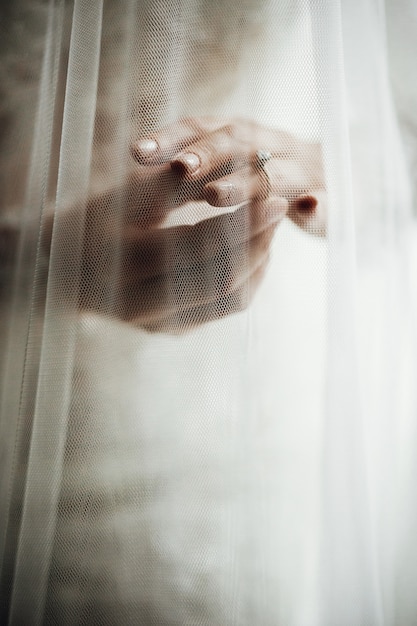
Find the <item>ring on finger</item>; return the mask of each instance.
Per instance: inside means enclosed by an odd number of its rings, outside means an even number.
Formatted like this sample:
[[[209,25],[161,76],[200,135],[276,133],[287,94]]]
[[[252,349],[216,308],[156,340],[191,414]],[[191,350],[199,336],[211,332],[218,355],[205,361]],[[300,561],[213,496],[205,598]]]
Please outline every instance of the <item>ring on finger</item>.
[[[269,196],[272,189],[272,186],[269,174],[265,167],[268,162],[273,158],[273,154],[267,150],[261,149],[256,152],[254,162],[254,167],[257,172],[262,180],[261,190],[259,195],[261,199],[265,200]]]

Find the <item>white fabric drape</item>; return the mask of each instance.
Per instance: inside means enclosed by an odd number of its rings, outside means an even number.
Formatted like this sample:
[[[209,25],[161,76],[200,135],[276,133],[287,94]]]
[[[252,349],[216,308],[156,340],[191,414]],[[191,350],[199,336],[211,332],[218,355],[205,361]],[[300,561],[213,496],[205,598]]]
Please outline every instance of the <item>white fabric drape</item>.
[[[54,0],[34,2],[19,1],[3,9],[2,80],[2,224],[18,233],[13,253],[0,254],[1,321],[0,508],[1,622],[7,624],[168,624],[330,626],[411,626],[417,622],[417,501],[415,495],[417,436],[417,237],[415,202],[417,127],[417,83],[407,69],[416,50],[417,14],[413,1],[347,0],[180,1],[144,0]],[[96,288],[84,280],[82,261],[89,198],[108,189],[120,189],[132,165],[132,142],[182,118],[208,115],[229,121],[243,117],[322,145],[328,213],[327,237],[314,236],[285,219],[276,230],[267,271],[251,304],[243,310],[189,329],[190,305],[167,271],[161,295],[167,303],[185,304],[174,313],[176,332],[153,332],[124,320],[118,302],[123,263],[122,222],[126,196],[115,191],[99,209],[114,227],[115,241],[110,253],[98,244],[93,267],[106,264],[106,282],[90,311],[79,309],[83,290]],[[182,208],[177,197],[163,229],[216,215],[206,203],[192,201]],[[202,277],[205,291],[216,290],[216,266]],[[44,251],[51,210],[54,214],[50,251]]]

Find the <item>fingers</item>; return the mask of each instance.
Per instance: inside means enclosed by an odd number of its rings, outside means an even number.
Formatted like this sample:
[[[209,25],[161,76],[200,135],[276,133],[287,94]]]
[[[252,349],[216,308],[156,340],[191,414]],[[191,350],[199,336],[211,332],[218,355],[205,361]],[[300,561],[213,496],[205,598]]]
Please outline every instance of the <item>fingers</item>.
[[[279,217],[271,218],[269,224],[263,224],[256,233],[250,236],[244,218],[229,221],[228,226],[223,222],[225,236],[218,242],[210,239],[210,235],[220,228],[220,220],[206,220],[215,224],[198,225],[200,235],[192,228],[184,232],[174,228],[171,238],[175,235],[176,243],[172,248],[165,241],[165,255],[155,251],[155,247],[150,247],[151,253],[147,260],[142,256],[143,246],[139,245],[138,250],[139,257],[132,257],[130,266],[123,261],[123,275],[116,300],[118,304],[117,315],[127,321],[137,323],[147,323],[197,307],[204,307],[237,291],[263,262],[268,255],[277,222],[284,214],[283,210]],[[158,264],[161,274],[155,275],[154,259]],[[201,247],[200,242],[206,237],[209,242],[207,246]],[[194,240],[193,249],[189,250],[188,245]]]
[[[291,160],[282,161],[273,159],[264,166],[265,172],[258,171],[253,168],[245,168],[204,185],[204,196],[207,202],[213,206],[220,207],[232,206],[243,202],[247,202],[252,198],[261,198],[274,193],[289,199],[288,217],[296,224],[305,231],[318,236],[325,236],[327,228],[327,197],[324,189],[315,189],[318,181],[307,177],[302,163]]]
[[[265,179],[261,174],[252,167],[247,167],[221,178],[206,184],[204,188],[204,199],[211,205],[217,207],[224,207],[237,205],[243,202],[247,202],[254,198],[264,196],[266,188]]]
[[[224,125],[187,146],[187,150],[179,153],[171,161],[171,166],[178,175],[189,179],[202,178],[217,178],[223,174],[237,170],[255,161],[256,152],[264,146],[270,147],[273,151],[275,157],[284,160],[294,153],[295,147],[294,139],[280,131],[269,129],[248,120],[236,120],[231,124]]]
[[[174,157],[178,152],[193,142],[200,140],[203,136],[218,128],[219,122],[216,118],[208,117],[201,118],[188,118],[182,119],[169,126],[162,129],[156,133],[152,137],[148,137],[138,140],[132,147],[132,153],[134,157],[139,163],[146,164],[155,164],[168,161]]]
[[[129,224],[122,230],[102,232],[100,238],[87,236],[82,261],[83,289],[80,295],[80,306],[84,309],[90,309],[121,318],[130,322],[139,320],[147,321],[173,315],[178,311],[207,305],[224,297],[239,288],[267,254],[277,225],[284,217],[288,208],[287,200],[277,198],[262,203],[245,205],[232,213],[205,220],[193,226],[181,226],[168,229],[151,229],[147,231]],[[118,276],[112,282],[116,289],[109,289],[109,278],[115,271]]]
[[[126,321],[142,326],[157,323],[161,320],[182,317],[187,311],[198,310],[205,313],[205,321],[207,321],[207,313],[218,309],[222,302],[233,301],[235,294],[239,296],[240,306],[235,308],[240,311],[244,305],[241,295],[249,291],[248,285],[256,271],[266,264],[270,242],[273,235],[273,229],[259,236],[262,242],[248,250],[235,250],[228,256],[216,257],[208,263],[189,268],[178,274],[170,274],[142,283],[137,291],[129,286],[125,291],[120,316]],[[223,314],[227,314],[231,310],[226,310]],[[216,317],[223,317],[218,312]]]
[[[141,139],[132,146],[132,153],[136,160],[143,164],[153,164],[170,161],[175,172],[182,177],[195,178],[214,177],[226,172],[227,168],[231,171],[253,160],[256,151],[265,147],[284,160],[295,153],[298,143],[291,134],[275,129],[270,129],[247,119],[234,119],[232,123],[211,117],[183,119],[161,130],[151,137]]]
[[[178,271],[205,262],[223,253],[248,243],[271,226],[276,227],[286,214],[288,207],[287,200],[280,198],[272,198],[268,202],[246,205],[231,213],[208,219],[191,226],[181,226],[168,229],[153,230],[148,233],[142,233],[133,228],[126,230],[123,238],[125,254],[124,265],[126,274],[133,276],[135,281],[166,274],[170,267]]]
[[[172,169],[180,176],[187,178],[206,178],[215,176],[222,173],[226,173],[228,169],[235,169],[240,167],[250,159],[252,155],[251,144],[246,133],[240,133],[240,125],[226,125],[187,146],[187,150],[177,154],[171,162]]]
[[[129,171],[124,182],[119,185],[90,197],[87,204],[87,214],[88,228],[90,235],[94,236],[94,230],[100,232],[104,229],[110,232],[115,228],[115,224],[133,225],[140,229],[148,230],[159,225],[167,216],[170,211],[190,201],[202,199],[204,183],[200,181],[191,182],[179,179],[172,171],[168,163],[156,166],[144,167],[136,166]],[[74,212],[80,211],[80,207],[75,207]]]
[[[287,198],[292,209],[290,216],[300,227],[313,232],[323,232],[325,228],[325,217],[320,217],[320,225],[312,220],[312,210],[308,211],[305,200],[303,209],[298,209],[297,198],[306,196],[316,189],[323,188],[323,177],[320,145],[299,141],[287,133],[265,127],[247,120],[235,120],[230,124],[220,124],[215,118],[190,118],[163,129],[153,138],[149,138],[153,147],[151,151],[145,141],[142,152],[138,143],[136,147],[136,158],[149,166],[155,161],[171,159],[170,164],[174,177],[171,181],[172,190],[164,193],[165,204],[150,204],[138,215],[143,225],[159,223],[170,209],[192,200],[205,200],[213,206],[220,207],[234,206],[245,202],[262,200],[269,196],[279,196]],[[271,152],[274,156],[261,167],[254,167],[256,153],[263,145]],[[175,174],[178,180],[175,187]]]
[[[299,196],[304,195],[308,192],[310,182],[305,175],[302,164],[294,160],[284,160],[272,159],[262,168],[246,167],[206,184],[204,188],[204,197],[210,205],[220,207],[232,206],[247,201],[253,198],[264,198],[269,195],[284,197],[292,201]]]
[[[199,326],[208,322],[217,320],[242,311],[247,308],[264,276],[267,266],[268,259],[266,258],[262,264],[256,268],[245,284],[236,291],[213,302],[184,310],[180,310],[173,314],[152,321],[142,322],[137,321],[137,325],[140,326],[149,332],[163,332],[173,334],[183,334]]]

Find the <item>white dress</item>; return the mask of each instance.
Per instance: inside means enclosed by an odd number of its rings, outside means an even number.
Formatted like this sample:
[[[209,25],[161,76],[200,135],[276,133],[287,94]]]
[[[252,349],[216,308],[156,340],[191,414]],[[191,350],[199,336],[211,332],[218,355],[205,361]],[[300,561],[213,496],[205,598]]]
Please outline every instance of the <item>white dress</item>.
[[[117,124],[123,107],[140,103],[143,128],[132,127],[129,135],[185,115],[246,116],[304,137],[323,141],[328,185],[330,223],[328,240],[308,235],[286,219],[276,232],[269,269],[250,309],[179,336],[149,333],[92,313],[64,323],[52,306],[46,310],[48,337],[44,333],[24,510],[18,543],[10,623],[25,623],[31,610],[40,624],[165,624],[333,626],[412,625],[417,618],[417,606],[409,587],[416,576],[412,530],[417,520],[417,508],[411,499],[417,407],[413,382],[416,368],[417,231],[411,215],[408,179],[384,61],[383,25],[370,3],[325,3],[320,7],[302,3],[274,2],[255,4],[197,3],[167,9],[163,3],[126,3],[122,17],[117,3],[105,5],[97,107],[107,123]],[[97,139],[93,156],[94,185],[116,174],[124,165],[113,166],[115,144]],[[69,405],[59,429],[51,422],[61,393]],[[156,92],[164,95],[151,111],[140,98]],[[95,31],[85,16],[78,26],[80,40]],[[126,78],[135,76],[141,88],[124,92]],[[50,457],[43,459],[39,442],[50,437]],[[49,362],[62,338],[62,358]],[[53,521],[39,537],[39,519]],[[132,70],[124,64],[126,59],[139,59]],[[209,54],[218,54],[215,64],[206,63]],[[188,219],[195,219],[195,206],[189,206]],[[157,19],[160,31],[146,30]],[[133,47],[123,46],[123,31]],[[50,410],[41,412],[52,396]]]

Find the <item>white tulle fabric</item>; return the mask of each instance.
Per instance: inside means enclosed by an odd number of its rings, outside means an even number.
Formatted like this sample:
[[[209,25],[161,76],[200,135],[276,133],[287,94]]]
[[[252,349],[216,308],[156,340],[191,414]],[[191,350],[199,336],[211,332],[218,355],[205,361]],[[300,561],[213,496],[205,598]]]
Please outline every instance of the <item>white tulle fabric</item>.
[[[9,87],[16,100],[16,132],[3,158],[5,172],[12,162],[22,161],[23,180],[16,182],[21,229],[19,249],[8,298],[2,305],[1,488],[0,532],[2,623],[19,624],[343,626],[411,626],[417,622],[417,502],[415,492],[417,439],[417,229],[413,202],[417,137],[417,83],[407,68],[416,52],[417,14],[413,1],[343,0],[186,1],[138,0],[54,0],[26,5],[21,14],[30,26],[13,53],[30,65],[30,85]],[[106,316],[78,312],[79,275],[62,278],[60,258],[81,255],[82,218],[69,239],[62,216],[65,207],[112,180],[121,180],[131,158],[128,145],[138,136],[184,116],[211,114],[231,119],[242,115],[323,144],[329,212],[328,238],[313,237],[285,220],[276,232],[269,270],[249,309],[179,335],[150,333]],[[50,259],[46,262],[37,243],[51,197],[56,211]],[[61,133],[56,137],[57,112],[62,110]],[[98,115],[106,130],[93,132]],[[5,56],[10,81],[14,61]],[[199,219],[191,204],[187,220]]]

